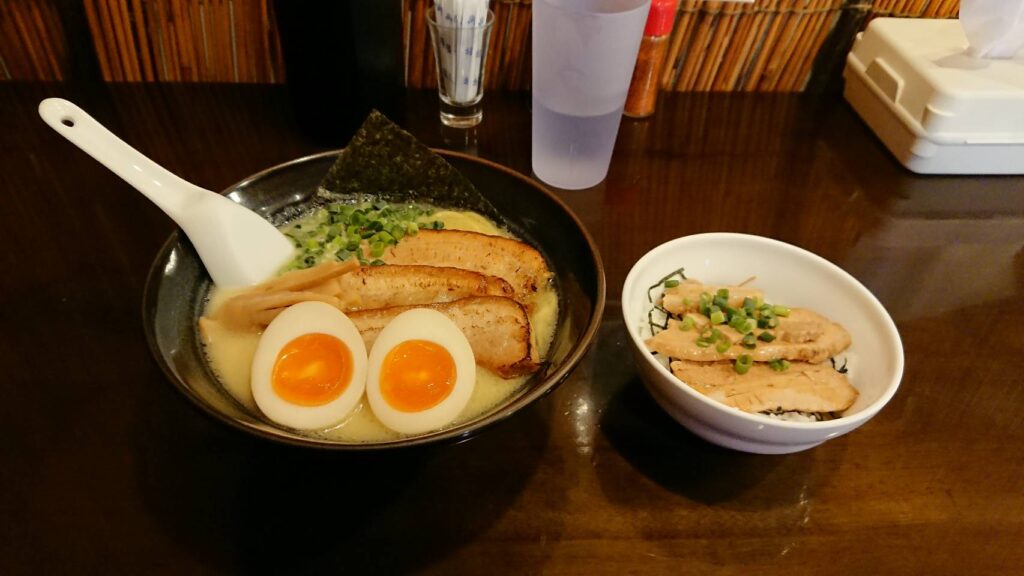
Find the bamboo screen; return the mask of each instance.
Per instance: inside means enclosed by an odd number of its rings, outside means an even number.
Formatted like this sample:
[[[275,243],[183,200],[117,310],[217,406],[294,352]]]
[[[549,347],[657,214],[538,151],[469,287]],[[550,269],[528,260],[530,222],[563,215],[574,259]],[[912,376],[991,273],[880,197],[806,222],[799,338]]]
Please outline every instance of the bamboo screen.
[[[661,81],[663,89],[681,91],[800,91],[806,85],[819,52],[843,14],[858,16],[863,23],[846,34],[854,33],[873,16],[889,16],[943,18],[956,16],[960,0],[875,0],[871,3],[848,0],[757,0],[753,4],[696,0],[681,0]],[[485,84],[488,89],[528,89],[530,85],[530,21],[532,0],[492,0],[495,17],[485,74]],[[436,86],[434,64],[424,18],[432,0],[404,0],[404,47],[406,59],[406,82],[409,87],[430,88]],[[850,41],[840,42],[833,45],[847,47]]]
[[[66,74],[69,48],[56,6],[80,1],[102,77],[108,81],[284,82],[285,74],[272,0],[0,0],[0,80],[61,80]],[[957,16],[958,0],[761,0],[748,4],[692,0],[681,0],[661,82],[664,89],[682,91],[799,91],[805,87],[819,60],[840,58],[856,33],[874,16],[947,18]],[[490,0],[495,17],[485,76],[487,89],[525,90],[530,88],[530,39],[532,0]],[[401,42],[407,87],[434,88],[436,78],[425,17],[432,0],[372,0],[400,2],[403,22]]]
[[[103,78],[108,81],[196,81],[273,83],[284,81],[284,70],[271,0],[84,0],[87,19]]]
[[[36,79],[63,80],[67,54],[64,33],[55,5],[52,1],[26,0],[0,0],[0,80],[31,80]]]

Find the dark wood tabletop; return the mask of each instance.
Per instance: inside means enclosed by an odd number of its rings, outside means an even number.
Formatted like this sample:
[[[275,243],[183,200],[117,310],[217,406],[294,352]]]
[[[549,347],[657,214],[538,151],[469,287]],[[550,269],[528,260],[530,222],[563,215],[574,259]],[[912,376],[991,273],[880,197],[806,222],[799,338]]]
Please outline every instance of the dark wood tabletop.
[[[599,336],[568,382],[523,411],[463,444],[395,452],[350,454],[278,445],[228,427],[196,409],[166,381],[142,337],[141,300],[148,267],[174,226],[154,205],[43,124],[35,111],[40,98],[67,96],[153,159],[192,182],[217,191],[270,165],[344,144],[362,110],[346,110],[327,93],[317,109],[283,87],[150,85],[72,86],[0,84],[0,367],[0,574],[147,573],[711,574],[1020,574],[1024,561],[1024,342],[1017,315],[1024,300],[1024,177],[924,177],[903,170],[840,97],[668,94],[650,121],[623,121],[608,180],[593,189],[560,193],[598,241],[607,270],[608,304]],[[851,273],[876,295],[895,319],[905,346],[906,366],[900,391],[885,409],[861,429],[808,451],[784,456],[750,455],[709,445],[669,418],[644,391],[630,357],[617,301],[626,272],[642,253],[671,238],[707,231],[734,231],[771,236],[818,253]],[[488,94],[483,124],[472,133],[441,130],[433,92],[396,93],[380,105],[428,145],[470,152],[530,174],[529,95]]]

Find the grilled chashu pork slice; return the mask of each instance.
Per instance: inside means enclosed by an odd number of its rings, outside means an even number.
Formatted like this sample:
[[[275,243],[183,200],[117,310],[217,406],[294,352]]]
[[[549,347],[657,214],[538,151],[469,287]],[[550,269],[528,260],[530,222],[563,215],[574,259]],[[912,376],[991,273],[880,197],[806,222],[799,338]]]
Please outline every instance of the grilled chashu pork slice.
[[[513,297],[515,292],[511,285],[501,278],[458,268],[418,265],[384,265],[380,266],[364,266],[353,272],[333,278],[311,290],[337,297],[347,305],[342,309],[347,312],[375,308],[442,303],[472,296],[496,296]]]
[[[531,328],[525,307],[511,298],[491,296],[465,298],[451,302],[422,306],[436,309],[451,318],[468,339],[478,365],[490,369],[504,378],[509,378],[533,373],[540,367],[539,360],[531,332]],[[347,315],[354,323],[362,336],[367,349],[371,348],[381,330],[397,315],[416,306],[398,306],[387,308],[351,312]]]
[[[698,392],[734,408],[753,413],[768,411],[796,411],[814,413],[838,412],[848,409],[858,397],[858,391],[850,384],[845,376],[828,364],[791,363],[788,369],[778,372],[764,364],[755,364],[743,375],[738,374],[730,362],[703,363],[677,360],[669,364],[673,374]]]
[[[499,278],[461,269],[414,265],[358,266],[353,259],[343,263],[329,262],[307,269],[290,272],[238,294],[226,301],[217,311],[214,318],[230,329],[242,331],[258,331],[265,327],[284,309],[296,303],[309,300],[323,301],[346,312],[366,309],[441,303],[472,296],[497,296],[512,297],[515,292],[511,285]]]
[[[719,289],[723,288],[729,290],[728,305],[734,308],[741,308],[745,297],[763,300],[763,292],[757,289],[740,286],[705,284],[693,279],[681,280],[678,285],[663,290],[662,305],[667,311],[677,315],[697,311],[699,306],[700,294],[706,293],[714,297]]]
[[[550,281],[551,273],[543,257],[536,249],[521,241],[503,237],[458,230],[431,230],[425,229],[412,236],[406,236],[395,245],[387,249],[380,259],[388,264],[416,264],[432,266],[460,268],[504,279],[514,288],[516,300],[528,305],[539,288]]]
[[[780,318],[779,327],[772,331],[776,337],[772,342],[757,341],[755,349],[749,350],[737,345],[744,335],[727,325],[715,326],[733,345],[723,352],[719,352],[714,345],[702,347],[697,342],[702,332],[708,325],[705,318],[695,315],[695,326],[689,330],[682,330],[679,321],[670,320],[667,328],[646,341],[648,349],[673,359],[707,362],[735,359],[744,354],[749,354],[755,362],[767,362],[777,359],[783,359],[813,363],[820,363],[846,349],[852,341],[848,332],[840,325],[812,311],[804,309],[793,309],[788,318]],[[754,333],[758,334],[764,330],[754,328]]]

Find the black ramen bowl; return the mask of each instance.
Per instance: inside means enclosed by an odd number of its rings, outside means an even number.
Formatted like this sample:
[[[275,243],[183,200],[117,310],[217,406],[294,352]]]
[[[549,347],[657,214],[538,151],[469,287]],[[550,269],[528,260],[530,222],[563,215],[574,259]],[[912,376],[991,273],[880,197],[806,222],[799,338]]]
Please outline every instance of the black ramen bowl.
[[[350,443],[308,436],[278,426],[239,403],[221,386],[205,359],[196,326],[212,282],[191,244],[180,233],[174,233],[161,249],[149,273],[144,298],[143,313],[146,336],[154,356],[177,389],[206,412],[243,431],[285,443],[331,449],[356,450],[391,448],[465,439],[488,426],[506,418],[554,389],[569,375],[585,353],[599,326],[605,300],[605,279],[602,261],[593,240],[567,206],[537,183],[505,167],[467,155],[437,151],[472,182],[509,222],[513,232],[543,252],[554,274],[559,296],[559,316],[553,344],[543,367],[522,388],[493,409],[473,419],[441,431],[384,442]],[[224,194],[273,221],[310,202],[316,187],[338,155],[337,151],[300,158],[262,171],[230,187]]]

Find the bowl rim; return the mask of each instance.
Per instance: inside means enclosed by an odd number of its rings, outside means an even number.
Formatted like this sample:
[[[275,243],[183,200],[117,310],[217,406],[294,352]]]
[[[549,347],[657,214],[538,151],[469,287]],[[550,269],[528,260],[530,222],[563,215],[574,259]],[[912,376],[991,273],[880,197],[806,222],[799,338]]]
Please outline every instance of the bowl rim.
[[[431,148],[437,154],[483,165],[536,188],[564,212],[575,226],[590,250],[596,281],[596,296],[590,317],[578,339],[561,364],[533,389],[490,413],[453,427],[421,436],[371,443],[347,443],[312,437],[300,436],[283,429],[258,427],[231,417],[211,407],[182,380],[165,360],[154,331],[156,303],[164,264],[180,240],[180,229],[176,229],[159,249],[150,266],[143,291],[142,306],[143,330],[152,356],[170,383],[197,408],[238,430],[277,442],[303,447],[343,451],[364,451],[387,450],[432,444],[459,443],[498,423],[557,388],[578,365],[591,346],[602,321],[606,303],[606,275],[602,257],[595,241],[574,211],[561,199],[541,183],[517,171],[487,159],[460,152]],[[300,157],[277,164],[250,175],[226,187],[220,194],[229,197],[238,188],[294,165],[339,155],[343,149],[334,149]]]
[[[624,281],[621,296],[621,305],[623,320],[635,349],[646,351],[646,347],[636,328],[630,324],[632,320],[627,315],[631,305],[629,294],[645,265],[659,255],[695,241],[734,240],[763,243],[789,253],[795,257],[808,259],[850,284],[882,320],[885,331],[895,346],[895,370],[886,388],[879,398],[856,413],[832,420],[815,422],[795,422],[768,418],[729,407],[694,390],[680,380],[650,354],[643,354],[644,361],[655,367],[660,375],[692,400],[748,423],[785,430],[841,431],[864,423],[880,411],[894,396],[901,382],[905,363],[903,345],[897,328],[891,316],[870,290],[854,277],[836,264],[808,250],[776,239],[758,235],[730,232],[707,232],[679,237],[665,242],[646,252],[631,268]]]

